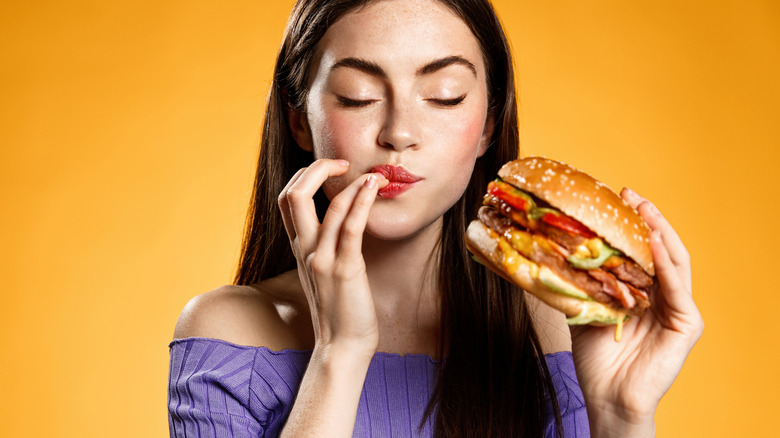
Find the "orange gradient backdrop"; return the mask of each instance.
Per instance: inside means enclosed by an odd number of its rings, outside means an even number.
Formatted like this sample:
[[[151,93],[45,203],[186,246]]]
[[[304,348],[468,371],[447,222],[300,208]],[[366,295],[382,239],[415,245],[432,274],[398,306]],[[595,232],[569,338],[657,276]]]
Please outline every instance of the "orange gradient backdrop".
[[[1,3],[0,8],[0,166],[2,277],[0,372],[2,387],[0,418],[4,436],[63,437],[167,437],[166,391],[169,343],[179,311],[191,297],[229,282],[236,263],[260,132],[261,116],[275,55],[292,1],[155,1],[113,2],[62,1]],[[776,436],[778,344],[774,322],[776,286],[774,253],[780,245],[777,228],[780,161],[780,3],[773,1],[501,1],[495,2],[514,49],[521,108],[522,152],[552,156],[588,170],[615,188],[629,186],[657,203],[683,237],[693,257],[695,294],[706,323],[706,332],[656,414],[659,437]]]

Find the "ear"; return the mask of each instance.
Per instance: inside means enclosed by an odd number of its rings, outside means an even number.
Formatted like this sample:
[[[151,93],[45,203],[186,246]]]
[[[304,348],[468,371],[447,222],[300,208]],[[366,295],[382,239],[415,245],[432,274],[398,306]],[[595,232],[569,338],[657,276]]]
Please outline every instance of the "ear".
[[[288,119],[289,125],[292,135],[298,146],[306,151],[311,152],[313,151],[313,145],[311,131],[305,113],[292,109],[288,110]]]
[[[494,130],[495,124],[493,114],[489,113],[486,119],[485,125],[480,141],[479,147],[477,153],[477,158],[482,157],[486,152],[490,146]]]

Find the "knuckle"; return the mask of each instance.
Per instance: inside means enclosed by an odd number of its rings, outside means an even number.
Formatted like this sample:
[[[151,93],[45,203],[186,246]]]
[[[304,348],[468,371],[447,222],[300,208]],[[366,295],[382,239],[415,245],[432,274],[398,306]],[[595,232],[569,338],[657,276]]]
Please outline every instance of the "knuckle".
[[[307,269],[315,275],[321,275],[327,273],[330,269],[329,262],[327,258],[322,256],[317,252],[313,252],[306,257],[306,262]]]
[[[366,209],[370,207],[370,206],[373,202],[373,200],[365,196],[358,196],[355,200],[354,205],[358,211],[359,210]]]
[[[705,324],[703,319],[700,315],[698,318],[696,329],[697,337],[697,339],[701,337],[703,333],[705,328]]]
[[[375,192],[369,189],[363,189],[358,195],[355,200],[355,203],[361,206],[361,207],[365,207],[369,206],[374,203],[375,199]],[[361,185],[361,187],[365,188],[365,185]]]
[[[349,209],[349,203],[344,200],[337,197],[330,203],[328,209],[339,215],[345,214]]]
[[[286,194],[285,199],[287,204],[291,207],[295,207],[300,201],[300,189],[294,186],[289,188]]]
[[[341,232],[342,238],[350,240],[359,238],[363,236],[362,229],[353,221],[349,221],[344,224]]]
[[[313,170],[318,170],[326,166],[328,162],[324,159],[317,159],[308,167]]]

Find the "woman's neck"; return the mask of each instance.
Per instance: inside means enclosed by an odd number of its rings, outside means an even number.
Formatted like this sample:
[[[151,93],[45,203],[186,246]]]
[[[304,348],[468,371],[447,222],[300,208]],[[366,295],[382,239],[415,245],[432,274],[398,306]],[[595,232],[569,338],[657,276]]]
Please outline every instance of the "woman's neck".
[[[380,325],[380,332],[388,333],[409,332],[430,340],[438,332],[440,315],[440,296],[438,290],[438,246],[442,219],[440,219],[410,238],[394,241],[381,240],[368,235],[364,236],[363,254]]]

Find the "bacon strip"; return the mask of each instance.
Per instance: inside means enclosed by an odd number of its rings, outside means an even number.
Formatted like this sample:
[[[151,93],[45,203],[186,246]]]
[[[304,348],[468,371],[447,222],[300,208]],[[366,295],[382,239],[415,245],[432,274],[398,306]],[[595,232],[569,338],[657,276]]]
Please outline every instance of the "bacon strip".
[[[568,254],[567,246],[545,235],[543,229],[538,233],[534,233],[534,243],[530,254],[526,254],[528,259],[542,266],[546,266],[562,278],[568,281],[587,293],[591,298],[599,302],[617,307],[622,307],[633,313],[641,314],[650,304],[646,293],[630,284],[616,278],[615,272],[623,273],[631,271],[630,260],[620,257],[613,257],[602,267],[606,269],[582,270],[571,267],[565,259]],[[508,217],[509,213],[491,206],[482,206],[478,213],[479,220],[500,235],[504,235],[513,228],[522,229],[517,223]],[[521,213],[511,209],[517,216]],[[653,279],[645,274],[651,283]],[[497,199],[496,204],[503,202]],[[575,242],[569,241],[570,246]],[[485,202],[489,205],[493,202]]]

